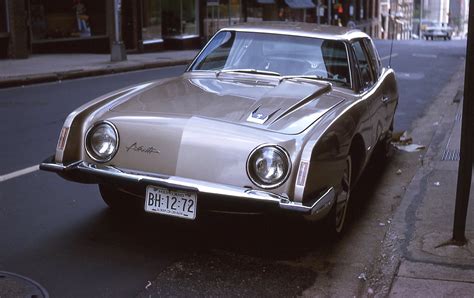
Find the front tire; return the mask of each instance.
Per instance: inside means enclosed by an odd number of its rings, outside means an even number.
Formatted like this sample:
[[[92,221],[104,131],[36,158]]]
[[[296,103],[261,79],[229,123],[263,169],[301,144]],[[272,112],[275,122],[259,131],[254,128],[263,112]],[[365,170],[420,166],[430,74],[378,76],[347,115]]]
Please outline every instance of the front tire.
[[[333,236],[337,236],[343,233],[346,221],[349,202],[351,192],[352,182],[352,159],[350,155],[346,156],[344,171],[340,183],[340,191],[337,196],[335,203],[332,208],[330,212],[324,222],[324,225],[332,237]]]
[[[344,168],[343,176],[341,180],[341,191],[338,195],[336,200],[335,209],[335,230],[339,235],[343,231],[346,219],[347,211],[349,203],[350,195],[351,191],[352,165],[352,160],[350,154],[346,159],[345,170]]]

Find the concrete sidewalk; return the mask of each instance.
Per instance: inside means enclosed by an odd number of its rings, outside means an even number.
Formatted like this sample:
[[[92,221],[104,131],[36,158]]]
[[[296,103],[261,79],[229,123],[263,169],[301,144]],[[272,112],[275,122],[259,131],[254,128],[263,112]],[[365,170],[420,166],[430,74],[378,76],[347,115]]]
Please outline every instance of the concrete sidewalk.
[[[135,54],[127,54],[127,61],[117,62],[110,62],[110,54],[54,54],[34,55],[26,59],[14,59],[0,60],[0,88],[63,80],[122,72],[168,66],[188,64],[197,54],[199,50],[189,50],[187,51],[169,51],[153,53]]]
[[[407,188],[401,203],[394,216],[391,227],[386,235],[381,252],[367,287],[369,295],[396,297],[474,297],[474,185],[471,183],[471,194],[468,214],[466,235],[469,244],[461,247],[447,244],[452,234],[458,171],[462,109],[461,95],[463,90],[464,72],[460,71],[445,88],[427,112],[427,114],[414,125],[413,139],[429,146],[424,155],[420,152],[419,160],[420,166]]]

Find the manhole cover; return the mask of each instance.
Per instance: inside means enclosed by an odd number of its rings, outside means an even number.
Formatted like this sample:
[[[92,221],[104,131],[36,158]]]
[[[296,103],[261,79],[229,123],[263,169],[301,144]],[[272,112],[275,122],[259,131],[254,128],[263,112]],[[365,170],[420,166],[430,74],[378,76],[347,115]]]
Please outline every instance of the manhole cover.
[[[16,274],[8,272],[0,271],[0,297],[20,297],[43,298],[48,298],[49,296],[46,290],[40,285],[34,281],[26,277]]]

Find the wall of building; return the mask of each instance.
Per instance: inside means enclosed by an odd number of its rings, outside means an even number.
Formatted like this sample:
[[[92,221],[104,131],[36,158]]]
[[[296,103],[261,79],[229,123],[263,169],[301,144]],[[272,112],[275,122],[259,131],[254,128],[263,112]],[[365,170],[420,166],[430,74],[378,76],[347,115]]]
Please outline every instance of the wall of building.
[[[424,19],[437,22],[439,23],[446,24],[449,22],[449,14],[450,0],[423,0],[423,11]]]
[[[468,0],[450,0],[449,19],[449,24],[454,30],[453,34],[459,36],[463,37],[467,34],[467,30],[468,10],[469,4]]]
[[[382,0],[380,4],[380,13],[382,28],[383,33],[381,34],[381,38],[386,39],[411,39],[413,32],[414,28],[413,23],[413,17],[414,7],[413,0]]]

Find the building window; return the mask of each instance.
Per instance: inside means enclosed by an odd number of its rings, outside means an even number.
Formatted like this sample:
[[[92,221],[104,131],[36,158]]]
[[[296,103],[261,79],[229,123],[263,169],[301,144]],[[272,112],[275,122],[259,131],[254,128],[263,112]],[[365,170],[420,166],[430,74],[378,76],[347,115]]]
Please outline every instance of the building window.
[[[163,36],[194,36],[199,34],[198,27],[198,7],[197,0],[162,0],[163,32]]]
[[[30,13],[32,36],[33,41],[41,40],[67,38],[84,38],[101,35],[106,35],[106,17],[105,8],[106,10],[105,0],[31,0]]]
[[[143,15],[142,21],[143,25],[142,30],[142,38],[145,43],[147,42],[160,40],[162,36],[162,27],[161,15],[162,11],[161,6],[161,1],[155,0],[143,0]]]
[[[7,17],[7,13],[6,0],[0,0],[0,32],[8,32]]]

